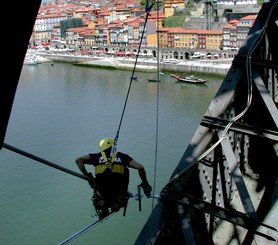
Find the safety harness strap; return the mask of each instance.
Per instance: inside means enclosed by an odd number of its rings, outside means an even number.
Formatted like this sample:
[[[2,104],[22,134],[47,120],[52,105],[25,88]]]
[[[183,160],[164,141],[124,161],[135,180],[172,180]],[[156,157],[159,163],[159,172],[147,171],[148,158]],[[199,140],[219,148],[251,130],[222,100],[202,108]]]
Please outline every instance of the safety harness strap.
[[[116,157],[117,153],[117,151],[114,152],[112,157],[111,159],[106,156],[105,152],[102,151],[101,154],[105,163],[106,168],[110,168],[111,170],[112,166],[112,165]]]
[[[101,154],[103,158],[104,162],[104,164],[97,165],[95,168],[95,174],[100,174],[104,172],[107,168],[111,170],[111,172],[116,173],[124,174],[124,166],[120,164],[116,163],[114,163],[114,161],[116,157],[118,152],[116,151],[115,151],[111,159],[106,156],[105,152],[101,152]]]

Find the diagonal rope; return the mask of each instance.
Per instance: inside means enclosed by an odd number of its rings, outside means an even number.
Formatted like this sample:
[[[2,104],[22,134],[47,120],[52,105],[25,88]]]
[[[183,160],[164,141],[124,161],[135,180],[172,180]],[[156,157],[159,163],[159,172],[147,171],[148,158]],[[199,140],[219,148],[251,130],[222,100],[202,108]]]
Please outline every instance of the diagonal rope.
[[[80,236],[81,235],[82,235],[86,232],[92,228],[93,228],[97,225],[103,222],[109,218],[113,215],[117,213],[118,212],[113,212],[104,218],[98,219],[90,224],[86,226],[72,235],[56,245],[64,245],[69,243]],[[133,195],[129,197],[132,198],[139,202],[143,196],[143,195],[139,194],[131,194]],[[157,195],[150,195],[148,198],[158,199],[161,198]],[[139,211],[141,211],[140,208],[140,204],[139,207]]]
[[[134,65],[132,72],[128,89],[122,112],[118,128],[115,139],[114,140],[114,144],[116,145],[118,140],[121,127],[122,122],[124,115],[128,99],[131,88],[132,82],[133,82],[134,74],[136,69],[137,61],[138,63],[138,58],[140,53],[143,40],[146,27],[146,26],[151,9],[154,4],[153,2],[149,7],[148,5],[148,1],[146,1],[146,9],[145,7],[146,15],[144,25],[144,26],[140,40],[140,41]]]
[[[56,245],[64,245],[69,243],[80,236],[81,235],[88,231],[92,228],[108,219],[110,217],[114,214],[116,213],[114,212],[112,213],[111,213],[106,217],[102,219],[99,219],[86,226],[72,235]]]

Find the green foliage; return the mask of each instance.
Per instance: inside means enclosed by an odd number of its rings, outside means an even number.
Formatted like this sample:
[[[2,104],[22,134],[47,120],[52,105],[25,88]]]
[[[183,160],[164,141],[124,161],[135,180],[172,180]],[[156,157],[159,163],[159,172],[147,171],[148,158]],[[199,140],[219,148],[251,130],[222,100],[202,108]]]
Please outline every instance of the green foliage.
[[[185,18],[184,14],[180,15],[176,15],[169,17],[165,19],[164,19],[162,23],[164,27],[184,27],[184,24]]]
[[[185,15],[188,15],[189,17],[191,10],[194,10],[195,6],[194,4],[194,0],[188,0],[185,7]]]
[[[146,0],[141,0],[140,3],[141,7],[145,8],[146,6]],[[164,2],[164,0],[163,1],[159,1],[158,3],[158,7],[161,8],[163,6]],[[152,10],[156,10],[157,9],[157,5],[155,0],[155,3],[152,9]],[[148,0],[148,5],[150,6],[153,2],[154,4],[154,0]]]

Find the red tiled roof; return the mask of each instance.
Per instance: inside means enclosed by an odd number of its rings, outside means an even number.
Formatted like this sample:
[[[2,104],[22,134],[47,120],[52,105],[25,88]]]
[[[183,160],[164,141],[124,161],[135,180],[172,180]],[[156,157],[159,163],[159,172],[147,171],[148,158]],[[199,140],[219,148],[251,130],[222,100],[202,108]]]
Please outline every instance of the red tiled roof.
[[[232,19],[234,20],[229,21],[229,24],[235,24],[240,23],[240,21],[236,19]]]
[[[224,32],[218,30],[214,30],[198,29],[187,29],[180,27],[173,27],[171,28],[160,28],[159,32],[165,32],[185,34],[189,34],[193,33],[200,34],[207,34],[216,35],[220,35]]]
[[[257,15],[248,15],[246,16],[241,18],[241,20],[255,20],[257,17]]]

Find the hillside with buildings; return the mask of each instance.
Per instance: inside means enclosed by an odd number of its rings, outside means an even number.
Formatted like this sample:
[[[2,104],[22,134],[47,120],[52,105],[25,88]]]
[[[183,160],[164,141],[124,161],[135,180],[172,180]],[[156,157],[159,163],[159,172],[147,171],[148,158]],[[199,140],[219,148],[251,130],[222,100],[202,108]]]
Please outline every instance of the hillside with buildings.
[[[112,1],[94,0],[81,1],[77,0],[55,0],[42,3],[34,27],[33,33],[30,42],[30,47],[53,44],[62,47],[78,49],[85,49],[97,46],[116,46],[123,47],[127,46],[138,47],[141,40],[143,46],[156,47],[159,42],[159,47],[216,50],[224,49],[225,50],[238,49],[246,37],[256,17],[259,7],[254,1],[235,1],[231,1],[225,0],[212,2],[200,3],[189,1],[185,2],[181,0],[166,0],[160,7],[159,11],[155,10],[155,6],[149,11],[148,20],[145,26],[146,13],[144,6],[141,6],[140,0],[128,1],[116,0]],[[167,20],[176,15],[178,15],[184,18],[184,26],[180,27],[166,27]]]

